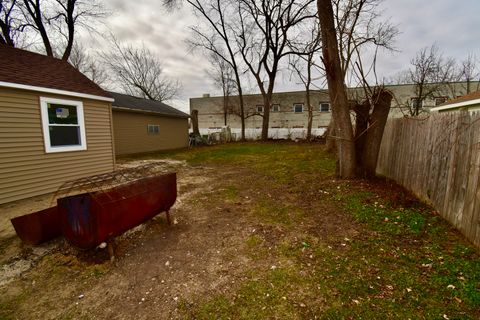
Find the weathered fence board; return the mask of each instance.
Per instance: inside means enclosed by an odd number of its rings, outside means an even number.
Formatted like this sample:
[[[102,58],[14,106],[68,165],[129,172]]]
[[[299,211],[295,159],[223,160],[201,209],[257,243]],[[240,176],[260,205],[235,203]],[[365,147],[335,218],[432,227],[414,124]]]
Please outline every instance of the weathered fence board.
[[[480,245],[480,113],[452,112],[453,113],[433,114],[425,119],[390,119],[386,125],[378,160],[377,173],[395,180],[422,199],[432,204],[441,215],[458,229],[469,239],[478,246]]]

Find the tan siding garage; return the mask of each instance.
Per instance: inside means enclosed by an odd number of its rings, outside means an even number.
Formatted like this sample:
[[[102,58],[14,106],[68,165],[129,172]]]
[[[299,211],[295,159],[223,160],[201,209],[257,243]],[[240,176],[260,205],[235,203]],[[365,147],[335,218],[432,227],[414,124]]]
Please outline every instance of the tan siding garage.
[[[146,152],[183,148],[188,146],[188,119],[184,117],[182,118],[138,112],[120,110],[114,109],[113,112],[115,151],[117,155],[123,155]],[[158,133],[148,133],[148,125],[158,125]]]
[[[20,90],[0,87],[0,204],[24,198],[56,191],[61,184],[69,180],[114,170],[113,143],[111,133],[112,127],[111,120],[111,103],[73,97],[68,97],[24,90]],[[47,97],[81,101],[83,105],[87,146],[87,150],[51,153],[46,153],[44,143],[40,110],[40,97]]]

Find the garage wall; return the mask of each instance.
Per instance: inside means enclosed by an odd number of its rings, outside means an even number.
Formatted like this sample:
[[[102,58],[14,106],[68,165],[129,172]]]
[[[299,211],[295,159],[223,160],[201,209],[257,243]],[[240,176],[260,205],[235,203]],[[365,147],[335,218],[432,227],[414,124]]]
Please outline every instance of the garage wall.
[[[67,181],[92,175],[113,171],[114,167],[113,143],[111,132],[110,103],[66,96],[53,95],[24,90],[0,88],[0,203],[4,203],[56,191],[60,185]],[[40,112],[40,96],[80,101],[83,101],[87,146],[87,150],[81,151],[50,153],[45,152]]]
[[[115,149],[116,155],[123,155],[164,150],[183,148],[188,146],[188,119],[184,118],[168,117],[157,115],[153,115],[135,112],[113,110],[112,114],[113,118],[114,133]],[[159,134],[148,134],[147,126],[150,125],[159,125]]]

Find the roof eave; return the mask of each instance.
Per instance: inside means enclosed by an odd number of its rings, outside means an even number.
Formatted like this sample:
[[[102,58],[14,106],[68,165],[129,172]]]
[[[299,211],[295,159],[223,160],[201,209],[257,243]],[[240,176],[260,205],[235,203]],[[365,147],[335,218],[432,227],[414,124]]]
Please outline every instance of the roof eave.
[[[452,109],[455,109],[463,107],[468,107],[468,106],[480,104],[480,99],[475,99],[473,100],[465,101],[461,102],[444,105],[435,107],[432,108],[431,111],[440,111]]]
[[[83,93],[64,90],[50,88],[37,86],[27,85],[15,83],[0,81],[0,87],[12,88],[17,89],[27,90],[40,92],[53,94],[64,95],[74,97],[89,99],[102,101],[109,102],[113,102],[115,99],[108,97],[89,94]]]
[[[133,112],[137,113],[141,113],[157,115],[169,117],[178,118],[183,118],[187,119],[191,117],[187,114],[181,115],[170,114],[161,112],[159,112],[148,110],[144,110],[128,108],[124,107],[120,107],[113,105],[112,104],[112,109],[119,111]]]

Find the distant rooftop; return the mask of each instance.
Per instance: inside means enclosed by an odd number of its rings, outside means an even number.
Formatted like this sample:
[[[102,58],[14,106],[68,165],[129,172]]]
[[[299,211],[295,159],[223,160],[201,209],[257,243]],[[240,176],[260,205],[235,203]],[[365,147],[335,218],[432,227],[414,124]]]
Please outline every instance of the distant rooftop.
[[[443,104],[441,105],[444,106],[460,103],[469,102],[471,101],[480,99],[480,91],[478,91],[471,93],[451,100],[450,100]]]
[[[472,93],[450,100],[445,103],[431,109],[433,111],[451,110],[455,109],[472,106],[475,105],[480,105],[480,91],[477,91]]]
[[[189,115],[177,109],[170,106],[159,101],[151,100],[114,92],[109,92],[110,94],[115,100],[112,104],[113,108],[126,109],[133,111],[140,111],[154,113],[172,117],[187,118],[191,117]]]

